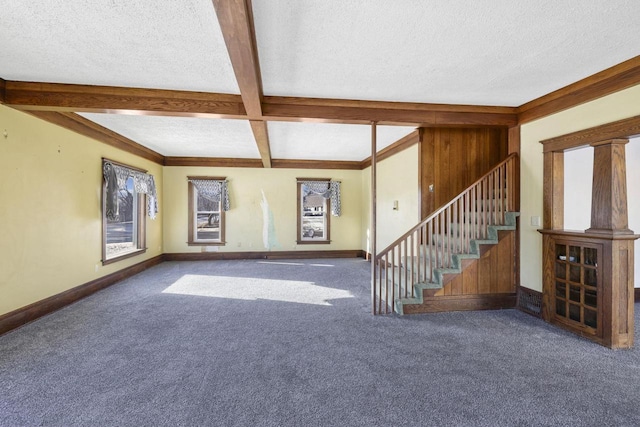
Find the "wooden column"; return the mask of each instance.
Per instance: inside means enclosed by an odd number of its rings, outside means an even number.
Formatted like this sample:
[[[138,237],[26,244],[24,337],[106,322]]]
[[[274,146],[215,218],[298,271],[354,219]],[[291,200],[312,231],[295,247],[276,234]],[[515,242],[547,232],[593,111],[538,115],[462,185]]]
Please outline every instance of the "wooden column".
[[[625,148],[628,139],[613,139],[591,144],[594,148],[594,160],[591,217],[591,227],[587,231],[593,233],[616,234],[634,234],[628,227]]]
[[[371,290],[372,310],[373,314],[376,314],[375,304],[376,300],[375,294],[376,276],[377,234],[376,224],[377,216],[377,190],[376,186],[377,162],[377,133],[376,122],[372,122],[371,125],[371,212],[370,225],[371,275]]]
[[[627,139],[611,139],[591,144],[594,148],[594,158],[591,221],[591,227],[585,232],[601,235],[606,239],[603,243],[605,261],[602,268],[603,302],[603,340],[606,345],[615,348],[628,348],[633,345],[634,325],[634,241],[636,237],[628,227],[625,145],[629,143]]]

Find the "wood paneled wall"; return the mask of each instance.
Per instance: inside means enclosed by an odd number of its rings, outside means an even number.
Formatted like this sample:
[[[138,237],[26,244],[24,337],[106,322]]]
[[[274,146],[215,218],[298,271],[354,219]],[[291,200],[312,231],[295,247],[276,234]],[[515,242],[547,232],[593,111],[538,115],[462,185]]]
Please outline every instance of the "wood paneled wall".
[[[425,218],[436,209],[449,201],[487,172],[494,166],[507,157],[508,153],[508,130],[504,128],[488,128],[420,128],[420,176],[421,218]],[[433,185],[433,193],[429,189],[429,185]]]
[[[514,273],[515,251],[515,232],[499,232],[500,238],[499,243],[488,248],[479,259],[467,266],[461,273],[457,275],[433,296],[478,295],[487,294],[516,293]]]

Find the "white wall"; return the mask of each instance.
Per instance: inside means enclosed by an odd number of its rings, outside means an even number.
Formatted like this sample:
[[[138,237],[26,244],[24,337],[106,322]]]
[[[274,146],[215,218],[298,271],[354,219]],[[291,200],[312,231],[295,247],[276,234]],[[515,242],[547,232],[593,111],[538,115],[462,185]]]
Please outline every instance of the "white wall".
[[[540,291],[542,290],[542,240],[536,226],[531,226],[531,216],[543,216],[543,160],[541,140],[550,138],[635,116],[640,114],[640,85],[639,85],[605,97],[523,125],[521,129],[521,284],[526,287]]]

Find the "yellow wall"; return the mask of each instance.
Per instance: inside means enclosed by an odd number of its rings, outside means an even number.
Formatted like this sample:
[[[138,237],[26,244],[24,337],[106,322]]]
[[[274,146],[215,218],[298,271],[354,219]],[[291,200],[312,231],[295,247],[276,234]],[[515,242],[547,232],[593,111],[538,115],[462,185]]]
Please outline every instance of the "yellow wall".
[[[260,251],[355,250],[360,249],[361,231],[361,193],[360,180],[361,170],[317,170],[238,168],[176,167],[164,167],[164,197],[167,201],[164,214],[164,248],[166,253],[200,252],[204,250],[216,250],[222,252]],[[216,247],[188,246],[188,205],[187,176],[204,176],[227,177],[229,185],[231,209],[226,213],[225,246]],[[342,216],[338,217],[330,216],[330,232],[331,244],[296,244],[297,212],[297,177],[324,178],[341,181]],[[273,214],[275,236],[278,246],[266,249],[263,240],[263,231],[262,190]]]
[[[162,166],[150,162],[9,108],[0,105],[0,315],[14,310],[155,256],[162,254]],[[156,220],[147,219],[147,253],[105,266],[101,266],[101,195],[102,175],[101,160],[103,156],[119,162],[146,169],[155,177],[158,188],[160,212]]]
[[[633,116],[640,115],[640,85],[526,124],[521,127],[521,284],[526,287],[540,291],[542,290],[542,240],[540,234],[536,231],[538,227],[531,227],[531,216],[543,216],[543,165],[542,146],[539,141]]]
[[[230,183],[232,209],[227,213],[226,244],[220,251],[264,251],[263,236],[262,189],[272,209],[278,246],[270,250],[368,250],[370,170],[357,171],[227,168],[164,167],[0,105],[0,260],[0,315],[14,310],[163,253],[200,252],[202,247],[187,247],[187,175],[227,176]],[[541,140],[640,114],[640,85],[523,125],[521,139],[521,280],[524,287],[541,290],[542,251],[541,238],[535,227],[529,225],[531,216],[542,216],[543,161]],[[147,253],[106,266],[101,266],[101,157],[146,169],[155,176],[158,189],[160,212],[156,220],[147,220]],[[378,250],[382,249],[418,222],[418,144],[378,164]],[[296,245],[296,177],[330,178],[342,181],[343,216],[331,218],[331,245]],[[398,200],[398,211],[392,209],[393,200]]]
[[[418,143],[378,163],[377,168],[377,194],[376,198],[377,214],[377,251],[378,253],[419,222],[418,163]],[[362,173],[362,190],[363,198],[362,221],[362,249],[370,253],[369,239],[370,211],[371,168],[366,168]],[[393,200],[398,200],[398,210],[393,210]]]

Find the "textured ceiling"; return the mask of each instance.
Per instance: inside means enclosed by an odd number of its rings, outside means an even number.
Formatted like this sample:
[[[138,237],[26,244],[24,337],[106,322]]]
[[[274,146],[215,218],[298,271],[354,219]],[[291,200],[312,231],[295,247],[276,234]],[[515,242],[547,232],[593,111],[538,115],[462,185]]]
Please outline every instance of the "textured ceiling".
[[[253,4],[258,48],[265,93],[274,95],[397,101],[517,106],[640,54],[638,35],[640,31],[640,1],[636,0],[475,0],[436,0],[426,1],[404,0],[342,0],[303,2],[296,0],[254,0]]]
[[[640,54],[640,0],[475,0],[335,0],[313,1],[283,0],[252,0],[258,54],[264,95],[391,101],[518,106]],[[239,90],[211,0],[162,1],[130,0],[91,1],[87,0],[4,0],[0,2],[0,79],[187,90],[239,94]],[[166,156],[260,158],[254,138],[247,121],[91,114],[84,116]],[[322,160],[361,160],[369,156],[369,126],[268,122],[272,158]],[[379,127],[379,149],[410,133],[411,127]]]
[[[243,158],[260,158],[258,150],[248,121],[242,120],[231,120],[154,116],[103,114],[94,114],[84,113],[80,115],[93,121],[157,152],[165,156]]]
[[[366,125],[353,125],[291,122],[270,122],[268,126],[272,157],[280,159],[331,160],[342,160],[361,161],[371,155],[371,127]],[[377,149],[380,150],[393,143],[415,130],[411,127],[389,126],[378,126],[376,134]]]
[[[237,94],[239,91],[211,0],[171,1],[124,0],[101,1],[73,0],[3,0],[0,4],[0,78],[11,80],[188,90]]]

